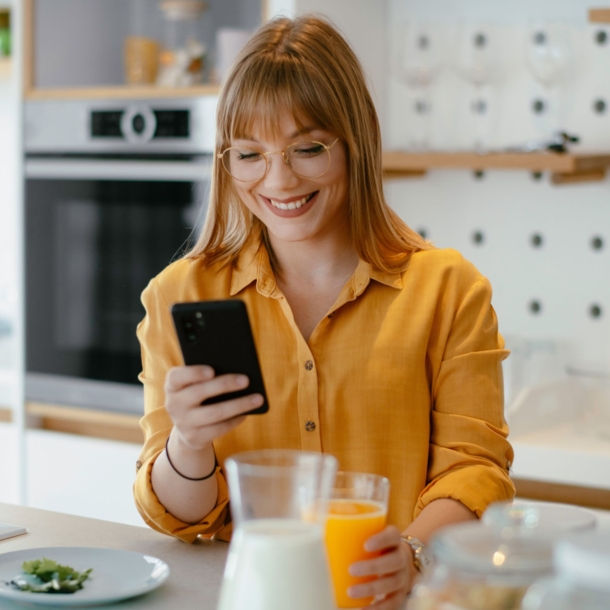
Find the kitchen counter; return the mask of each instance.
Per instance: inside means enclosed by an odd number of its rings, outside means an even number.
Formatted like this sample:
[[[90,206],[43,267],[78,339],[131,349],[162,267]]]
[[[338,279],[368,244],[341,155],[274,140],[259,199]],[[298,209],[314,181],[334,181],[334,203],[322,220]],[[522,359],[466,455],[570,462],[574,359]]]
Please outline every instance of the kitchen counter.
[[[225,542],[200,540],[190,545],[147,528],[138,527],[13,505],[0,503],[0,521],[28,527],[28,534],[0,541],[0,553],[38,547],[61,546],[80,546],[113,548],[138,552],[157,557],[163,560],[170,566],[171,573],[166,583],[151,593],[107,606],[115,610],[145,608],[149,610],[175,608],[182,610],[215,610],[228,548]],[[0,607],[4,610],[23,610],[27,606],[0,600]]]
[[[225,542],[200,540],[190,545],[148,529],[9,504],[0,503],[0,521],[28,527],[28,534],[0,541],[0,553],[38,547],[61,546],[84,546],[122,549],[143,553],[160,558],[169,565],[171,573],[167,582],[156,590],[143,596],[106,606],[115,610],[145,608],[149,610],[175,608],[182,610],[215,610],[228,548]],[[598,530],[610,532],[610,511],[594,511],[598,517]],[[27,606],[0,600],[0,607],[4,610],[22,610]]]

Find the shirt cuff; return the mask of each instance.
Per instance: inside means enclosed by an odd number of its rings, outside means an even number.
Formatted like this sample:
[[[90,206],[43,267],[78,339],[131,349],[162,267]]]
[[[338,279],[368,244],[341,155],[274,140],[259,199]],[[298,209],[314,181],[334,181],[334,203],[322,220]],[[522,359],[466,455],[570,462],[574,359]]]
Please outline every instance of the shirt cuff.
[[[415,519],[425,507],[433,501],[442,498],[450,498],[460,502],[480,518],[490,504],[494,502],[512,500],[515,494],[515,488],[507,472],[503,471],[497,466],[471,465],[445,474],[429,483],[419,496],[414,512]]]
[[[162,450],[142,464],[138,472],[134,486],[134,497],[137,509],[148,526],[162,533],[170,535],[187,542],[192,543],[198,536],[211,537],[224,527],[228,511],[229,495],[227,483],[221,472],[221,467],[217,466],[215,473],[218,484],[218,496],[215,508],[197,524],[189,524],[181,521],[169,513],[159,500],[152,487],[151,474],[153,465]]]

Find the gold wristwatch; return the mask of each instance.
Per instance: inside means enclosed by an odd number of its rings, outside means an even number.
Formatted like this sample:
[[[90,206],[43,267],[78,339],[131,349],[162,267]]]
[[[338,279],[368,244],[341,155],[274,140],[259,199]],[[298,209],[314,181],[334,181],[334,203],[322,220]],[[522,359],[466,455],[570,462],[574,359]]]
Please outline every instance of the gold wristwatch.
[[[413,536],[408,535],[406,536],[401,536],[401,538],[411,549],[413,553],[413,557],[414,565],[418,572],[422,573],[432,564],[433,558],[428,546]]]

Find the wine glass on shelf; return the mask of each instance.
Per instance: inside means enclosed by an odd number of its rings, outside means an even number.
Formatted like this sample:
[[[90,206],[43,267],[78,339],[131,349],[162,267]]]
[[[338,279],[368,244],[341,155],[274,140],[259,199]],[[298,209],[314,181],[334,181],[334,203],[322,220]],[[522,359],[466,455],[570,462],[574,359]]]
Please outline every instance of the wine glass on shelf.
[[[483,24],[466,24],[461,27],[459,46],[457,57],[459,73],[471,87],[470,110],[474,116],[474,127],[473,148],[480,153],[484,153],[488,149],[491,127],[492,107],[489,86],[498,78],[500,65],[496,31],[494,27]]]
[[[407,86],[410,94],[408,123],[411,127],[409,131],[409,148],[416,150],[424,150],[429,148],[430,140],[431,116],[434,106],[432,96],[432,86],[441,68],[440,36],[437,36],[430,25],[411,21],[404,25],[401,31],[402,42],[399,46],[399,67],[401,78]]]
[[[543,99],[534,100],[533,109],[542,120],[539,124],[541,130],[549,136],[566,129],[563,124],[561,86],[568,80],[573,58],[573,48],[569,29],[566,25],[549,23],[545,24],[533,23],[528,26],[525,45],[527,63],[531,73],[541,86]]]

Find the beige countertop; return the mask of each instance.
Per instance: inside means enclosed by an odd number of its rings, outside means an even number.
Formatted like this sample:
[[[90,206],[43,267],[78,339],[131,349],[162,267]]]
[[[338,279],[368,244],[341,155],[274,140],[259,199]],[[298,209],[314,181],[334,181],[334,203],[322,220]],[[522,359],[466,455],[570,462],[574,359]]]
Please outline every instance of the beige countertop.
[[[13,505],[0,503],[0,522],[28,527],[28,534],[0,541],[0,553],[39,547],[60,546],[76,546],[113,548],[138,552],[160,558],[169,565],[171,572],[168,581],[158,589],[143,596],[106,606],[117,610],[143,608],[149,610],[175,608],[182,610],[215,610],[228,548],[226,543],[201,540],[191,545],[161,534],[147,528],[131,526]],[[0,600],[0,609],[5,610],[20,610],[33,607]]]

